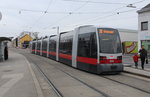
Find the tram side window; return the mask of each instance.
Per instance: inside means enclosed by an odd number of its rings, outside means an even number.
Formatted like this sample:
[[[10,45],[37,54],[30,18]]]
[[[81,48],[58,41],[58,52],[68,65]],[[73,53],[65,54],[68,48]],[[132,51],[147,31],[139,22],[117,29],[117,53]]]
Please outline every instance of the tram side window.
[[[41,44],[39,41],[37,44],[37,49],[40,50]]]
[[[39,42],[37,42],[37,49],[38,51],[40,47],[39,46]]]
[[[42,48],[42,50],[46,51],[47,49],[47,42],[45,41],[43,41]]]
[[[35,47],[35,43],[32,44],[32,48],[34,51]]]
[[[72,54],[72,46],[73,36],[64,36],[66,37],[61,37],[60,39],[59,52],[61,53],[68,54]]]
[[[84,57],[97,58],[97,46],[96,33],[92,32],[93,33],[80,34],[78,40],[78,56]]]
[[[50,39],[49,46],[49,50],[55,52],[56,52],[56,41],[52,39]]]

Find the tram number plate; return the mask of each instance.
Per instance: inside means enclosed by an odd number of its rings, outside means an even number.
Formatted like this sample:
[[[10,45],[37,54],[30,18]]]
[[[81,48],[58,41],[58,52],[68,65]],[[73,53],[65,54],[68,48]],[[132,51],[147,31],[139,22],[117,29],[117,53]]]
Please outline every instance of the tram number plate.
[[[110,60],[110,63],[113,63],[114,61],[115,60]]]
[[[116,66],[111,66],[111,69],[116,69],[118,67]]]

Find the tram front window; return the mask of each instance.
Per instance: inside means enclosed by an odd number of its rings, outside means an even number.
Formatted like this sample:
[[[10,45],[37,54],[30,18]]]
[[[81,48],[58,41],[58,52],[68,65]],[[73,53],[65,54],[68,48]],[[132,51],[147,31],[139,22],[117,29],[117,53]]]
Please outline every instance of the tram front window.
[[[118,31],[117,30],[107,29],[98,29],[99,33],[100,47],[100,53],[107,53],[111,54],[116,53],[121,53],[122,52],[121,49],[121,43]]]

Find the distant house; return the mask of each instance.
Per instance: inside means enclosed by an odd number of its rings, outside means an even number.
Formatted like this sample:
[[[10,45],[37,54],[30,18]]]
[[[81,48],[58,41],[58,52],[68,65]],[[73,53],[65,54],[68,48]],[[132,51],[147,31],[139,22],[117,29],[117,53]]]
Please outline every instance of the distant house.
[[[138,43],[139,45],[138,46],[140,50],[141,46],[141,45],[145,45],[144,46],[148,51],[150,54],[150,4],[147,5],[141,9],[142,10],[137,11],[138,15]]]
[[[12,40],[12,46],[18,48],[18,47],[21,48],[27,48],[29,45],[30,41],[32,41],[32,40],[37,38],[38,37],[38,33],[40,32],[34,32],[24,31],[22,32],[21,32],[19,36],[18,36]]]
[[[33,39],[29,34],[27,34],[23,35],[23,36],[19,38],[19,45],[20,43],[19,47],[22,48],[27,48],[29,45],[30,41],[34,40]]]

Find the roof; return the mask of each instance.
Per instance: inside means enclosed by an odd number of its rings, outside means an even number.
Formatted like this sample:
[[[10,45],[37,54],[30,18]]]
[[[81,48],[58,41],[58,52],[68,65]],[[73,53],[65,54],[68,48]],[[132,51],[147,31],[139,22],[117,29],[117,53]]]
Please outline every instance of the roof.
[[[0,42],[3,41],[7,40],[10,41],[11,41],[11,39],[6,37],[0,37]]]
[[[117,28],[118,31],[122,33],[122,32],[127,33],[138,33],[138,30],[126,29]]]
[[[20,37],[20,39],[25,38],[23,37],[28,36],[32,38],[29,34],[24,34],[24,35]]]
[[[136,11],[139,13],[148,12],[150,12],[150,3],[144,7],[140,10]]]

